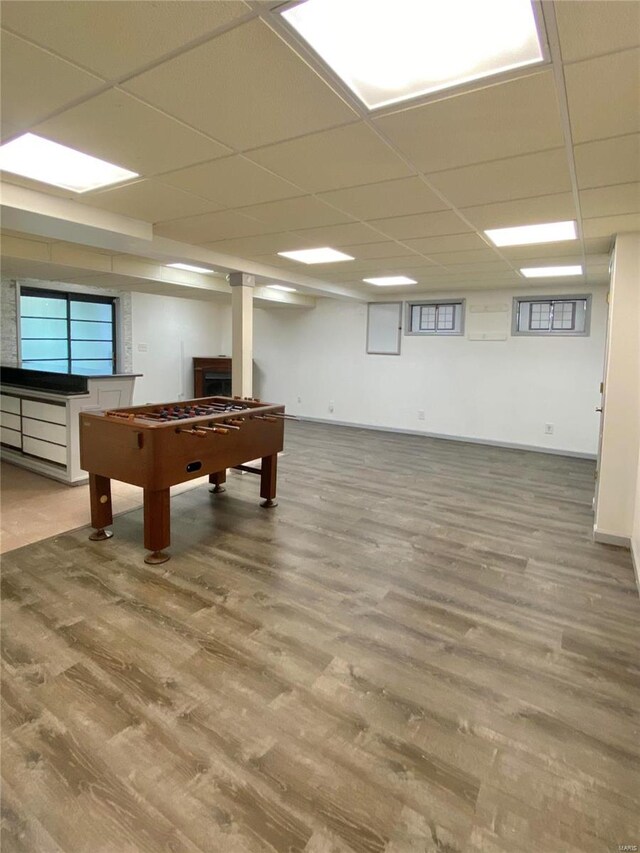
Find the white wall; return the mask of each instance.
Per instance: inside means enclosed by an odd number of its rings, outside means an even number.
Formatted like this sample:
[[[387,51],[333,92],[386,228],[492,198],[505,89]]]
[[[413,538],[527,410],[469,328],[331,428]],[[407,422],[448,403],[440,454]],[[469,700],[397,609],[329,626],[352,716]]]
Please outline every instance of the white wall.
[[[629,543],[634,525],[634,508],[636,500],[637,464],[640,442],[640,233],[618,235],[614,252],[611,281],[605,383],[605,392],[602,441],[595,521],[595,535],[602,541]]]
[[[289,412],[307,417],[586,454],[597,453],[599,386],[602,376],[606,309],[605,288],[573,289],[575,293],[592,292],[591,334],[587,337],[511,337],[511,300],[516,293],[504,291],[445,294],[446,298],[466,297],[467,332],[474,322],[486,331],[507,331],[506,341],[469,340],[467,335],[458,337],[403,336],[401,356],[378,356],[365,354],[366,305],[325,299],[312,311],[255,310],[256,393],[264,400],[286,404]],[[471,306],[509,306],[503,314],[471,314]],[[526,296],[554,291],[527,288]],[[545,423],[554,425],[553,435],[544,435]],[[418,410],[425,411],[425,420],[418,420]],[[562,295],[573,290],[562,287]]]
[[[230,355],[230,307],[214,302],[132,292],[133,372],[144,374],[135,383],[134,404],[138,405],[148,403],[187,399],[193,395],[193,374],[192,357],[200,356]]]

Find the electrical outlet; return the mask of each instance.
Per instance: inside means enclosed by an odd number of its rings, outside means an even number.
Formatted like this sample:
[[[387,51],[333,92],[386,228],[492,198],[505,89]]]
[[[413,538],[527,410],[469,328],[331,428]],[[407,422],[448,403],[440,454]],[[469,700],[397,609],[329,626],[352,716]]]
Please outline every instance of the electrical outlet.
[[[331,413],[335,412],[334,411],[334,401],[329,401],[328,411]]]
[[[417,414],[417,418],[420,420],[425,420],[425,411],[423,410],[418,410]]]
[[[301,403],[302,401],[301,396],[297,396],[297,403]]]
[[[548,435],[550,435],[554,433],[554,425],[551,423],[546,423],[544,429],[544,433]]]
[[[146,343],[138,343],[137,348],[138,352],[147,352],[148,350],[148,344]]]

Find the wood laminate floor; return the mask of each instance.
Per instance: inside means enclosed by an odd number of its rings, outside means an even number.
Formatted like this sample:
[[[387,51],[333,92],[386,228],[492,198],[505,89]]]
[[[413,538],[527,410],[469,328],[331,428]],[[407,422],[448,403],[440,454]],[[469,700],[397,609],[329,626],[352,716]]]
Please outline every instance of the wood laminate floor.
[[[116,517],[113,540],[91,543],[83,529],[13,551],[3,557],[3,853],[257,853],[261,851],[320,853],[592,853],[640,843],[639,604],[629,552],[591,542],[594,465],[590,461],[331,426],[291,423],[280,468],[278,509],[259,508],[257,477],[230,476],[226,494],[212,496],[204,486],[172,498],[173,559],[163,566],[144,565],[140,510]]]

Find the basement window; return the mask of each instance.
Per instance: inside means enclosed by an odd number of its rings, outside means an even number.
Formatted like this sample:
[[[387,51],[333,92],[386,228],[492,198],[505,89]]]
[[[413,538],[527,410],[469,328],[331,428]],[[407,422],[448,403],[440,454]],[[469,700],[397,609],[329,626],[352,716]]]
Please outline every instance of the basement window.
[[[116,372],[115,299],[111,297],[90,295],[43,289],[22,287],[20,291],[20,346],[21,364],[22,368],[52,372],[91,375],[110,375]]]
[[[452,302],[409,302],[407,308],[407,334],[414,335],[461,335],[463,331],[464,307],[464,300]]]
[[[512,331],[513,335],[541,335],[584,336],[589,334],[590,304],[590,296],[560,296],[556,297],[531,297],[514,299]]]

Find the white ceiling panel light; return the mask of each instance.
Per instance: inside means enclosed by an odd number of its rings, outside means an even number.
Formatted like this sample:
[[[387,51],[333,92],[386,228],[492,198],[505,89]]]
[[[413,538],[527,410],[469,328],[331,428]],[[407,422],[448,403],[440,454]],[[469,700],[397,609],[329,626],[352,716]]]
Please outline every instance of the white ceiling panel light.
[[[276,253],[280,256],[284,257],[307,264],[318,264],[354,260],[354,258],[344,253],[329,247],[291,251]]]
[[[565,241],[577,239],[576,225],[575,220],[549,223],[484,230],[484,232],[496,246],[508,246]]]
[[[383,0],[307,0],[282,12],[283,17],[345,83],[370,110],[521,67],[543,62],[544,57],[530,0],[395,0],[392,15],[388,3]]]
[[[186,271],[207,274],[214,274],[215,270],[210,269],[188,264],[182,263],[172,263],[166,265],[169,267]]]
[[[271,289],[286,292],[297,292],[296,288],[275,284],[265,286],[269,289]]]
[[[134,178],[140,176],[136,173],[31,133],[27,133],[0,147],[0,169],[17,175],[79,193],[83,193]]]
[[[581,265],[567,265],[565,266],[554,266],[530,268],[521,268],[520,271],[525,277],[530,278],[562,277],[582,275],[583,269]]]
[[[418,282],[408,277],[399,275],[399,276],[376,277],[372,278],[363,279],[364,282],[377,286],[387,286],[410,285],[418,284],[416,283]]]

